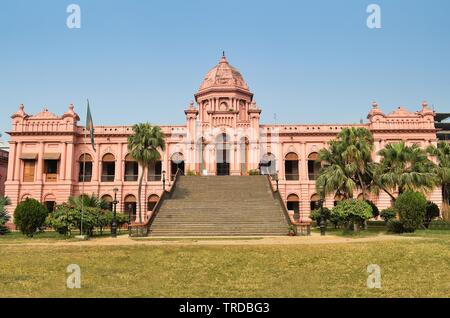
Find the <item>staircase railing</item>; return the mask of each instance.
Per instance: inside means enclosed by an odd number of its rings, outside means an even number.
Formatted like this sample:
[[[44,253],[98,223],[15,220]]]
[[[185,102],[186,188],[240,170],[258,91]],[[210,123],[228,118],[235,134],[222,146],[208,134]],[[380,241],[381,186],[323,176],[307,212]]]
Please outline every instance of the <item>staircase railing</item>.
[[[136,237],[148,236],[149,232],[150,232],[150,228],[160,209],[164,201],[165,200],[171,198],[176,186],[177,181],[182,174],[182,170],[178,169],[176,173],[172,184],[169,190],[164,189],[162,194],[153,209],[152,213],[150,217],[146,222],[142,223],[137,223],[129,225],[129,235]]]
[[[278,200],[282,208],[285,218],[287,222],[288,226],[293,228],[296,233],[296,228],[292,222],[290,217],[286,206],[281,196],[278,188],[274,188],[273,181],[274,181],[272,176],[270,175],[266,175],[266,177],[269,183],[270,188],[272,192],[273,197],[277,200]]]

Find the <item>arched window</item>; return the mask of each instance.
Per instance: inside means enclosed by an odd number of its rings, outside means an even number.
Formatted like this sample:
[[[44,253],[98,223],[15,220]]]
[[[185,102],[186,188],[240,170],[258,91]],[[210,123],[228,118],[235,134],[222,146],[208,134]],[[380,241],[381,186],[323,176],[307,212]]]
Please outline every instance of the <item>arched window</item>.
[[[102,161],[102,179],[101,177],[102,182],[114,182],[115,178],[115,159],[114,155],[110,154],[107,154],[103,156]]]
[[[162,164],[161,160],[156,160],[158,161],[153,161],[149,164],[148,169],[148,181],[161,181],[162,177]]]
[[[320,208],[320,196],[317,194],[315,194],[311,196],[310,203],[310,209],[311,211],[316,210]]]
[[[54,210],[56,206],[56,197],[54,195],[50,194],[46,196],[44,200],[44,204],[49,212],[50,213],[52,213]]]
[[[173,181],[178,170],[180,170],[182,175],[184,175],[185,171],[185,167],[184,158],[183,154],[179,152],[175,153],[171,156],[171,180]]]
[[[276,173],[276,159],[275,155],[269,152],[264,155],[263,156],[260,163],[260,170],[262,175],[275,175]]]
[[[344,200],[344,196],[343,195],[338,193],[338,194],[335,195],[334,200],[334,205],[335,207],[338,203],[339,202]]]
[[[92,178],[93,165],[93,161],[91,155],[89,154],[82,154],[79,159],[79,182],[90,182]]]
[[[110,211],[114,210],[113,209],[113,200],[112,196],[108,195],[103,195],[105,196],[102,196],[101,200],[104,201],[107,206],[107,209]]]
[[[290,211],[294,211],[294,219],[298,219],[299,217],[299,197],[295,194],[290,194],[287,198],[287,209]]]
[[[288,180],[299,180],[299,162],[298,157],[296,153],[291,152],[286,155],[285,160],[285,179]]]
[[[308,174],[309,180],[316,180],[319,174],[321,167],[321,166],[320,162],[317,161],[318,157],[318,153],[314,152],[315,153],[311,153],[308,157]]]
[[[147,211],[153,211],[154,208],[159,200],[159,196],[154,194],[150,196],[149,195],[147,207]]]
[[[362,192],[361,194],[360,194],[357,196],[357,200],[364,200],[364,196]]]
[[[136,219],[137,205],[136,197],[133,195],[127,195],[124,200],[124,210],[125,214],[130,216],[130,220],[133,221]]]
[[[130,155],[132,154],[128,154],[125,158],[125,172],[124,181],[129,182],[134,182],[138,180],[139,167],[138,162]]]

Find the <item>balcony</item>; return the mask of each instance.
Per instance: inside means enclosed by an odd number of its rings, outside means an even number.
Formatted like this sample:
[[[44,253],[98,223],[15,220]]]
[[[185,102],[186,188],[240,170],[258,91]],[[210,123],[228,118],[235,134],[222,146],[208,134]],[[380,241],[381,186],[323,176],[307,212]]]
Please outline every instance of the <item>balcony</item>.
[[[299,175],[297,174],[285,174],[285,180],[288,181],[295,181],[299,180]]]
[[[115,175],[102,175],[101,180],[103,182],[114,182],[115,179]]]
[[[136,182],[138,179],[138,175],[133,174],[131,175],[125,175],[124,177],[124,181],[127,182]]]
[[[84,175],[86,176],[80,175],[79,178],[79,182],[91,182],[92,178],[92,175]]]
[[[148,181],[151,182],[155,182],[163,180],[162,179],[162,175],[160,174],[156,174],[158,175],[148,175]]]
[[[52,173],[48,173],[46,174],[45,175],[45,182],[53,183],[57,182],[57,174]]]

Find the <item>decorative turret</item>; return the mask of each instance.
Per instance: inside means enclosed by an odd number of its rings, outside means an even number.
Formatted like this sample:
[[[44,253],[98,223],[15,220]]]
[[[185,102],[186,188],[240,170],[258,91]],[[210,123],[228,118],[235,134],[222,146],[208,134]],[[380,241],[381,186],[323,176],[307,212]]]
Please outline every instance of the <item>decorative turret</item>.
[[[74,105],[72,104],[70,104],[67,111],[63,114],[62,118],[65,119],[71,119],[73,124],[79,121],[80,119],[77,113],[75,113],[74,109]]]

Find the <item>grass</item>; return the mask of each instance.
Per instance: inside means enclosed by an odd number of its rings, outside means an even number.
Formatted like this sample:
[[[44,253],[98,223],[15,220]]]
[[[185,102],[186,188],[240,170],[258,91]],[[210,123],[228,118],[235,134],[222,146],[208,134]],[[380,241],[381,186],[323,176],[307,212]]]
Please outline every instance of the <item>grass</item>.
[[[35,246],[21,244],[0,246],[0,296],[5,297],[450,297],[450,231],[431,231],[419,231],[413,235],[426,238],[421,240],[389,241],[337,244],[303,245],[292,246],[284,245],[261,246],[255,245],[185,246],[169,245],[155,246],[149,245],[127,246],[52,246],[51,242],[57,242],[57,238],[49,234],[31,240],[50,242],[50,244]],[[82,272],[82,289],[71,290],[66,288],[66,269],[69,264],[79,264]],[[382,289],[369,289],[365,286],[368,275],[366,271],[368,264],[379,264],[382,271]],[[10,237],[18,239],[15,233],[5,239],[12,241]],[[6,238],[1,236],[0,242]]]
[[[34,243],[49,243],[59,241],[75,241],[79,240],[74,237],[80,233],[74,232],[71,236],[67,236],[61,235],[56,232],[52,231],[48,231],[42,232],[36,234],[32,237],[28,237],[17,231],[15,231],[6,235],[0,236],[0,244],[9,244]],[[105,230],[101,236],[99,233],[94,236],[95,238],[110,237],[110,230]],[[118,233],[118,235],[124,235],[128,232],[123,230]]]

